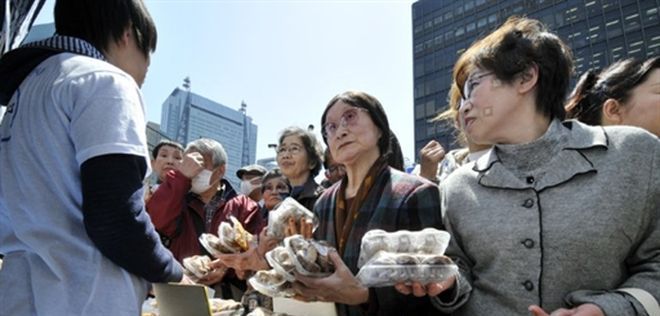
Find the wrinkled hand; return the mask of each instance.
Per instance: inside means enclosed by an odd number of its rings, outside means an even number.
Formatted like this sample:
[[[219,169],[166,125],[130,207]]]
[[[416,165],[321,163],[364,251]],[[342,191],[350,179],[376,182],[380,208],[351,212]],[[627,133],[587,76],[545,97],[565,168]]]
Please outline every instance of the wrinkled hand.
[[[447,290],[452,288],[455,284],[456,277],[454,275],[448,279],[441,282],[437,282],[431,283],[424,285],[418,282],[414,282],[410,284],[403,283],[399,283],[394,286],[397,291],[405,295],[409,295],[412,294],[417,297],[430,296],[436,296]]]
[[[209,266],[212,270],[207,276],[198,280],[197,283],[209,286],[220,282],[225,275],[228,269],[220,260],[213,260]]]
[[[420,151],[420,176],[421,176],[432,181],[436,181],[438,169],[438,165],[443,159],[445,155],[445,151],[443,147],[436,141],[432,140],[423,147]]]
[[[296,272],[295,276],[297,280],[293,285],[293,289],[297,294],[296,299],[307,301],[319,301],[334,302],[351,305],[357,305],[367,302],[369,298],[369,290],[360,283],[346,266],[336,251],[329,251],[329,258],[334,264],[336,268],[335,272],[330,276],[323,278],[306,277]]]
[[[184,154],[183,159],[181,163],[178,167],[178,170],[185,176],[190,179],[194,178],[198,174],[204,169],[204,158],[200,153],[196,152],[192,152],[190,153]]]
[[[313,225],[312,220],[304,217],[300,219],[300,229],[298,229],[296,223],[295,218],[290,217],[287,223],[287,227],[285,229],[285,236],[290,236],[298,234],[302,235],[304,238],[308,239],[312,237]]]
[[[266,235],[266,229],[264,228],[260,234],[258,246],[250,244],[250,248],[245,252],[234,254],[224,254],[215,256],[226,266],[234,269],[239,279],[243,279],[252,271],[266,270],[270,268],[265,258],[265,253],[276,247],[278,241],[275,239]]]
[[[528,308],[533,316],[604,316],[603,312],[597,305],[593,304],[583,304],[571,309],[567,309],[563,308],[556,310],[549,314],[540,307],[536,305],[532,305]]]

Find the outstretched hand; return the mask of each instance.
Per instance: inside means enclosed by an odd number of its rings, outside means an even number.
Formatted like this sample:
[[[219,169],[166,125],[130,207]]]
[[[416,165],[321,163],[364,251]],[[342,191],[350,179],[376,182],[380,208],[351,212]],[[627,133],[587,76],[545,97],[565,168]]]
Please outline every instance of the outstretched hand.
[[[532,305],[528,308],[533,316],[604,316],[603,312],[597,305],[593,304],[583,304],[571,309],[567,309],[563,308],[556,310],[549,314],[544,310],[540,307],[536,305]]]
[[[240,279],[244,279],[248,275],[250,271],[269,270],[269,266],[265,258],[265,253],[273,249],[277,245],[277,241],[267,236],[265,227],[260,234],[259,241],[257,245],[250,244],[250,248],[246,251],[241,253],[216,255],[216,258],[228,267],[233,268]]]

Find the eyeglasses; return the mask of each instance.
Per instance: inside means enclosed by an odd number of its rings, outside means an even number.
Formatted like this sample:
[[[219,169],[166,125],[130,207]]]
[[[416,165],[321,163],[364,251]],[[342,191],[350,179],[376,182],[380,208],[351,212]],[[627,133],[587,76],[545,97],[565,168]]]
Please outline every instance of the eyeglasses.
[[[276,152],[278,156],[287,153],[287,152],[292,155],[296,155],[300,153],[303,150],[302,147],[296,145],[292,145],[287,147],[281,146],[276,148]]]
[[[326,122],[323,127],[322,132],[324,137],[329,138],[334,136],[339,126],[346,127],[353,126],[357,123],[358,119],[359,112],[368,112],[365,108],[353,107],[343,113],[340,118],[338,123],[336,122]]]
[[[475,75],[471,77],[465,82],[464,87],[462,93],[463,98],[462,101],[464,102],[470,99],[472,93],[474,89],[481,81],[481,79],[485,77],[493,74],[493,72],[487,72],[481,74]]]

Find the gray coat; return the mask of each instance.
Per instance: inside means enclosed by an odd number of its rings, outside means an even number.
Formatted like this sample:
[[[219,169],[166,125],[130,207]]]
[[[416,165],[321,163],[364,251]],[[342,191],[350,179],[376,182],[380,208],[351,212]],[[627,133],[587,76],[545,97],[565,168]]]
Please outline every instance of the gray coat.
[[[613,290],[620,288],[631,287],[643,289],[660,301],[660,142],[657,137],[639,129],[628,127],[592,127],[573,121],[564,122],[554,121],[542,139],[523,145],[497,146],[474,164],[459,169],[441,185],[443,220],[453,239],[447,254],[456,259],[462,269],[453,301],[433,299],[438,309],[458,315],[529,315],[528,305],[537,304],[549,312],[562,307],[572,307],[586,303],[596,304],[608,315],[647,315],[642,306],[632,297]]]

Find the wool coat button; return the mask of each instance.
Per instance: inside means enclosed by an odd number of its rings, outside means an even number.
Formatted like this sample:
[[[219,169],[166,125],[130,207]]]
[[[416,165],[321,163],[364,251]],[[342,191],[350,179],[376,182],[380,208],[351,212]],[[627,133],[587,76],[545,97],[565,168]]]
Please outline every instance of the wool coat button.
[[[529,176],[526,178],[526,182],[529,184],[533,184],[535,181],[534,177],[533,176]]]
[[[535,244],[533,240],[531,239],[526,239],[521,242],[525,247],[530,249],[534,247]]]
[[[526,208],[530,208],[534,206],[534,200],[530,198],[530,199],[525,200],[523,204],[521,205]]]
[[[527,291],[533,291],[534,289],[534,285],[530,280],[526,280],[526,281],[522,283],[522,284]]]

